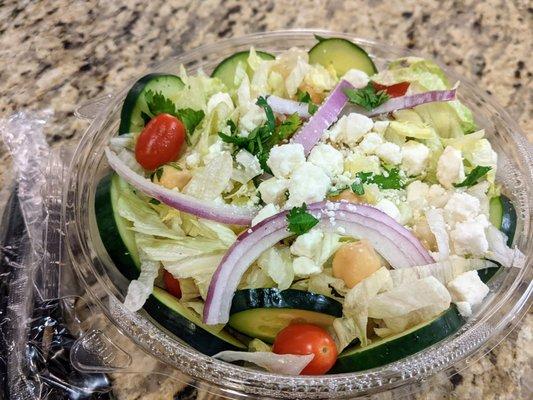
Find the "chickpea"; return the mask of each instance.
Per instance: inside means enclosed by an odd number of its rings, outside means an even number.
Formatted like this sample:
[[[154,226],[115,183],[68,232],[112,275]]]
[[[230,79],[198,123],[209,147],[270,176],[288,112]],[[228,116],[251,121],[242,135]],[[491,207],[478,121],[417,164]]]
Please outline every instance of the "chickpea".
[[[338,249],[333,258],[332,265],[334,277],[342,279],[348,288],[352,288],[361,281],[375,272],[381,267],[381,261],[379,257],[368,240],[361,240],[359,241],[345,244]]]
[[[180,191],[184,188],[190,180],[192,176],[188,170],[179,170],[173,166],[163,165],[163,171],[160,178],[156,178],[153,182],[170,189],[178,188]]]

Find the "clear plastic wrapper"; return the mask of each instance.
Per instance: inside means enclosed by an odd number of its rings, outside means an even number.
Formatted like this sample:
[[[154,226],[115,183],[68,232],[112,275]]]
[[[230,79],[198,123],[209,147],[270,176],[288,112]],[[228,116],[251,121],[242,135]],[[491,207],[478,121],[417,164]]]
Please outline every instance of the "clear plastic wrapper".
[[[51,112],[47,111],[36,114],[17,113],[0,123],[0,132],[13,160],[12,181],[4,185],[2,196],[4,200],[0,233],[1,255],[0,270],[1,322],[0,327],[1,381],[4,398],[16,400],[35,399],[109,399],[110,378],[102,373],[82,373],[73,368],[70,359],[71,349],[77,338],[68,327],[80,322],[74,308],[74,300],[79,291],[64,265],[60,211],[64,168],[69,159],[69,152],[63,148],[53,152],[47,144],[42,130]],[[69,283],[62,286],[61,279]]]

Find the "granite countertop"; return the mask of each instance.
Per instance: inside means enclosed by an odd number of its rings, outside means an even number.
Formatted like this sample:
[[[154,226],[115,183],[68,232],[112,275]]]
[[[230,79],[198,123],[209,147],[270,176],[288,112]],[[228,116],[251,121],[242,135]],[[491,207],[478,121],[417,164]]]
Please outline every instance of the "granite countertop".
[[[0,2],[0,118],[18,110],[51,108],[55,112],[47,128],[48,141],[54,146],[76,142],[89,123],[73,116],[75,108],[87,100],[112,92],[137,75],[146,65],[203,44],[252,32],[289,28],[322,28],[348,32],[400,46],[437,58],[491,93],[507,110],[525,132],[533,136],[531,80],[531,32],[533,8],[526,0],[451,1],[439,2],[427,0],[395,2],[373,1],[321,1],[303,0],[296,2],[265,0],[246,2],[218,0],[194,1],[84,1],[51,0],[40,2]],[[421,399],[526,399],[532,396],[532,341],[533,317],[530,313],[517,329],[488,355],[450,379],[438,374],[427,383],[431,387],[415,396]],[[203,392],[159,377],[129,376],[115,380],[115,394],[118,399],[170,399],[179,392],[178,398],[206,398]],[[8,175],[9,161],[4,147],[0,143],[0,188]]]

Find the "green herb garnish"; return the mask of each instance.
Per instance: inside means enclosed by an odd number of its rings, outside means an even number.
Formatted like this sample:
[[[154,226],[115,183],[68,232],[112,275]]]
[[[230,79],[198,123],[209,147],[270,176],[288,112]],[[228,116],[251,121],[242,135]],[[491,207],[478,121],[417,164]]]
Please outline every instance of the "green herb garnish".
[[[479,179],[486,175],[492,168],[493,167],[487,166],[476,166],[467,176],[463,182],[456,184],[453,185],[456,187],[469,187],[475,185]]]
[[[160,205],[161,203],[160,201],[154,198],[151,198],[149,201],[150,204],[156,205]]]
[[[345,89],[344,92],[348,98],[351,103],[358,105],[369,111],[379,106],[389,100],[390,96],[384,91],[377,91],[374,87],[370,81],[367,86],[363,88],[359,89]]]
[[[360,178],[356,178],[356,180],[352,183],[351,188],[354,193],[361,196],[362,195],[364,195],[365,191],[362,180]]]
[[[159,92],[153,92],[152,90],[148,90],[145,94],[145,98],[150,115],[142,111],[141,116],[146,124],[152,117],[165,113],[172,115],[179,119],[185,126],[187,133],[186,139],[188,144],[190,144],[190,137],[193,133],[195,129],[200,123],[206,114],[201,110],[194,110],[190,108],[178,109],[172,101]]]
[[[364,194],[364,189],[363,184],[367,184],[374,183],[382,189],[401,189],[404,187],[404,183],[399,173],[400,172],[398,168],[393,168],[387,171],[382,174],[375,174],[371,172],[360,172],[356,174],[356,179],[352,185],[352,189],[355,193],[360,195]]]
[[[282,141],[290,138],[299,128],[302,124],[302,120],[296,112],[286,118],[280,125],[276,127],[275,133],[272,138],[272,143],[276,144]]]
[[[296,234],[297,235],[301,235],[311,230],[314,226],[318,224],[319,220],[309,213],[307,211],[307,206],[303,202],[301,207],[295,207],[290,210],[286,217],[288,222],[288,230]]]
[[[302,122],[298,115],[294,114],[290,116],[278,126],[276,128],[274,114],[271,108],[263,97],[259,97],[256,104],[264,109],[267,119],[265,124],[256,128],[245,137],[236,135],[236,127],[232,120],[227,122],[231,132],[230,136],[222,132],[217,133],[224,142],[233,144],[238,149],[244,149],[257,157],[264,171],[271,172],[266,163],[270,150],[273,146],[290,137],[300,126]]]
[[[318,110],[318,106],[312,102],[310,95],[307,91],[302,91],[298,89],[296,94],[298,102],[302,102],[308,104],[308,112],[312,115]]]

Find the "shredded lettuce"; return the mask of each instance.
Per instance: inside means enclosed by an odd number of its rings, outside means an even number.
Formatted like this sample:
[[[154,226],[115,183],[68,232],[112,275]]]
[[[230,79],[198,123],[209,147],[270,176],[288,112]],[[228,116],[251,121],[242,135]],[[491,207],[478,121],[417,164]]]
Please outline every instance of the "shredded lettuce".
[[[149,260],[141,249],[139,252],[139,256],[141,263],[141,271],[139,276],[137,279],[130,282],[124,302],[125,307],[134,312],[141,309],[153,290],[154,282],[158,275],[159,271],[160,263],[156,261]]]
[[[284,290],[290,287],[294,278],[294,271],[292,265],[292,258],[288,247],[271,247],[261,254],[257,261],[258,266],[275,282],[280,290]]]
[[[348,289],[345,284],[345,282],[341,279],[333,277],[331,268],[325,268],[321,273],[314,275],[310,276],[306,281],[307,284],[306,289],[310,292],[320,294],[337,299],[338,300],[343,300],[337,296],[337,295],[333,293],[333,290],[340,295],[343,296],[347,293]],[[303,281],[300,285],[304,285]]]
[[[156,238],[144,235],[137,238],[138,248],[144,251],[148,259],[156,261],[173,262],[179,261],[185,258],[193,256],[197,256],[208,253],[227,250],[227,246],[217,240],[207,238],[195,237],[184,237],[172,240],[173,239]]]
[[[393,283],[390,273],[384,266],[377,271],[363,280],[348,291],[345,297],[343,308],[343,315],[353,319],[356,329],[356,336],[360,341],[362,347],[367,346],[369,342],[367,335],[367,325],[369,314],[369,308],[373,303],[376,297],[381,293],[392,289]]]
[[[199,169],[193,172],[192,178],[184,189],[184,193],[199,199],[206,200],[214,200],[220,197],[220,196],[230,181],[233,170],[233,160],[229,152],[221,152],[209,161],[203,169]]]
[[[255,352],[237,351],[224,351],[213,355],[213,357],[229,362],[242,361],[246,361],[254,364],[270,372],[288,375],[298,375],[309,363],[314,358],[314,354],[305,355],[283,354],[278,354],[270,352],[265,352],[259,351]]]
[[[122,191],[119,197],[117,204],[119,215],[133,223],[132,230],[139,233],[173,239],[178,239],[182,238],[181,232],[173,230],[166,226],[162,221],[158,213],[152,208],[148,202],[141,199],[133,193],[128,191]]]
[[[401,332],[410,327],[429,320],[449,308],[451,302],[451,298],[447,289],[439,280],[432,276],[421,279],[401,285],[374,297],[368,307],[368,317],[378,319],[382,319],[386,327],[397,333]]]
[[[181,293],[181,297],[180,301],[184,302],[196,299],[200,297],[200,293],[198,288],[192,278],[183,278],[179,280]]]
[[[333,337],[336,343],[337,349],[339,353],[343,350],[358,337],[358,333],[359,331],[354,319],[347,317],[337,318],[333,321],[332,328]]]
[[[254,264],[247,270],[242,279],[238,287],[239,290],[245,289],[266,288],[270,288],[276,286],[276,284],[268,274],[256,264]]]
[[[413,282],[419,279],[431,276],[436,278],[445,285],[452,280],[465,272],[493,267],[498,265],[491,261],[483,259],[468,259],[457,256],[451,256],[448,259],[431,264],[393,270],[389,271],[395,287],[400,286],[406,283]]]
[[[194,281],[199,291],[201,297],[205,300],[210,282],[213,274],[221,260],[223,256],[223,253],[214,253],[205,255],[189,257],[176,262],[163,262],[163,267],[176,278],[181,280],[183,278],[192,278]]]

